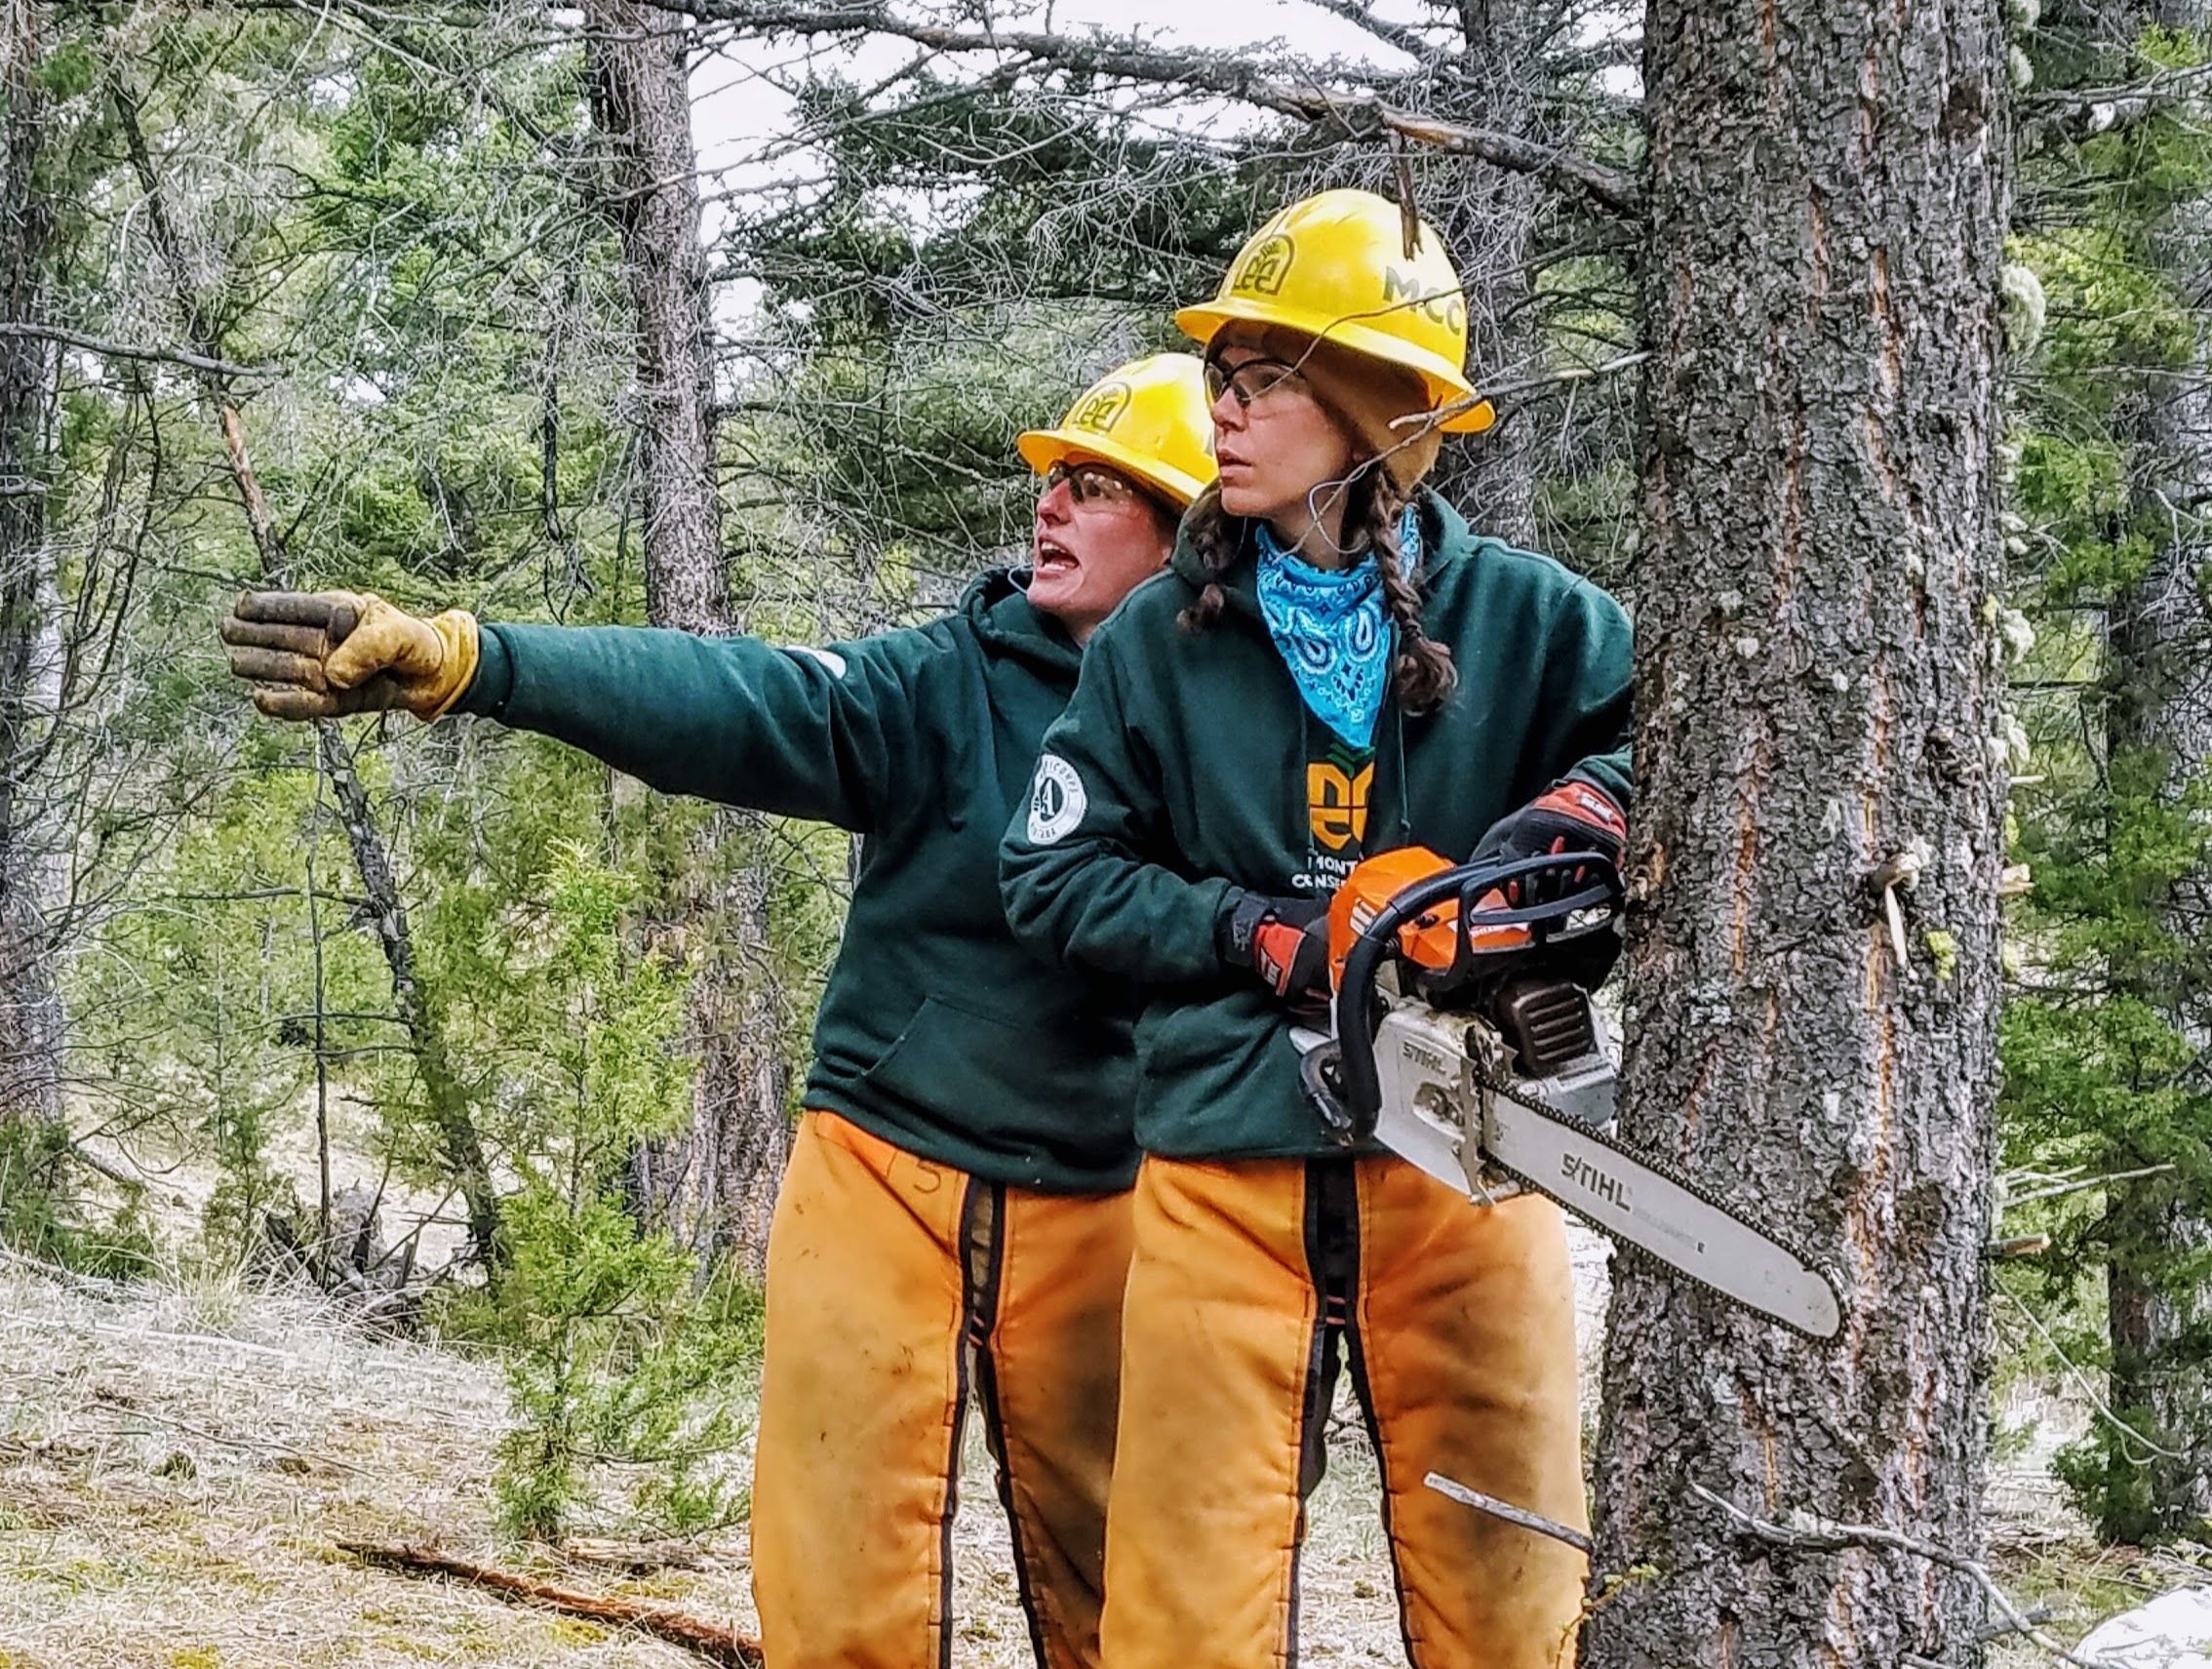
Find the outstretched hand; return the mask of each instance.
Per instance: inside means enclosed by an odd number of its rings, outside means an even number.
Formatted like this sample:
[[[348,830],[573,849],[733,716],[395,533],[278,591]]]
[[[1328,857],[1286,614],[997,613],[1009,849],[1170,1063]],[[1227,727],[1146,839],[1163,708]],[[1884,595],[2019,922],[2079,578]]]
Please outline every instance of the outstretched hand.
[[[284,720],[310,720],[401,708],[428,720],[448,710],[473,681],[478,661],[478,632],[474,616],[455,610],[422,620],[372,593],[251,591],[240,594],[220,627],[232,674],[254,684],[253,700],[261,713]]]

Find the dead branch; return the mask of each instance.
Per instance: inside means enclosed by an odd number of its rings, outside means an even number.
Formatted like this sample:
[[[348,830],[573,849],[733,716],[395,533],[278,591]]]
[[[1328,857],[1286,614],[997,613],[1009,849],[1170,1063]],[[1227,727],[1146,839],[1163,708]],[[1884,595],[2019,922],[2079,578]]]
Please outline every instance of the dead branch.
[[[359,1475],[367,1469],[333,1455],[312,1453],[269,1439],[249,1440],[227,1436],[147,1408],[136,1401],[100,1387],[93,1391],[93,1402],[139,1419],[152,1421],[205,1442],[257,1455],[271,1453],[310,1465],[321,1465]]]
[[[2102,1395],[2086,1373],[2074,1363],[2033,1310],[2015,1294],[2000,1287],[1995,1291],[2018,1311],[2056,1358],[2091,1407],[2121,1441],[2122,1450],[2130,1464],[2139,1466],[2148,1463],[2134,1451],[2137,1446],[2158,1457],[2182,1462],[2188,1455],[2164,1447],[2122,1419]]]
[[[1718,1508],[1753,1536],[1771,1545],[1812,1552],[1834,1552],[1855,1547],[1880,1547],[1909,1554],[1964,1574],[1980,1587],[2010,1632],[2017,1633],[2059,1661],[2086,1669],[2111,1669],[2100,1660],[2079,1656],[2040,1631],[2004,1594],[1981,1563],[1948,1548],[1887,1529],[1839,1523],[1801,1510],[1794,1512],[1788,1525],[1758,1517],[1693,1481],[1687,1487],[1694,1495]]]
[[[751,1637],[688,1613],[623,1600],[598,1597],[504,1571],[427,1549],[342,1541],[336,1543],[341,1551],[372,1566],[419,1576],[444,1575],[567,1614],[629,1628],[688,1650],[707,1661],[731,1669],[763,1669],[762,1646]]]
[[[1588,1556],[1594,1552],[1590,1537],[1560,1522],[1489,1495],[1432,1471],[1424,1479],[1425,1487],[1462,1504],[1568,1545]]]
[[[1041,63],[1138,84],[1176,86],[1232,99],[1337,132],[1346,139],[1374,144],[1402,139],[1540,178],[1612,214],[1635,219],[1640,212],[1640,190],[1632,176],[1576,154],[1507,133],[1475,127],[1393,106],[1367,88],[1333,92],[1313,84],[1270,78],[1252,60],[1228,54],[1158,49],[1131,38],[1002,29],[971,31],[902,18],[882,4],[789,6],[755,0],[642,0],[646,6],[763,32],[807,35],[878,33],[946,53],[1026,57]]]
[[[206,374],[231,378],[268,378],[279,374],[271,368],[245,366],[184,350],[121,343],[59,326],[33,321],[0,321],[0,337],[42,338],[87,351],[105,358],[150,363],[165,363]]]
[[[2029,1203],[2052,1198],[2115,1182],[2139,1179],[2173,1172],[2176,1168],[2171,1162],[2133,1170],[2064,1181],[2004,1199],[2001,1210],[2010,1210]]]

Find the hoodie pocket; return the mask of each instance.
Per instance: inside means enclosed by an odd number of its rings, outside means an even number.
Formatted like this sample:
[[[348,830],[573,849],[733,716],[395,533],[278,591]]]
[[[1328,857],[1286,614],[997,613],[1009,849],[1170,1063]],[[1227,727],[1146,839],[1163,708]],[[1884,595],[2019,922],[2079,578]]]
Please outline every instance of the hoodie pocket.
[[[1088,1026],[1059,1027],[1012,1025],[932,997],[926,1000],[892,1045],[865,1075],[868,1084],[947,1121],[979,1131],[1035,1131],[1041,1112],[1070,1115],[1096,1102],[1101,1074],[1108,1069],[1105,1041]]]

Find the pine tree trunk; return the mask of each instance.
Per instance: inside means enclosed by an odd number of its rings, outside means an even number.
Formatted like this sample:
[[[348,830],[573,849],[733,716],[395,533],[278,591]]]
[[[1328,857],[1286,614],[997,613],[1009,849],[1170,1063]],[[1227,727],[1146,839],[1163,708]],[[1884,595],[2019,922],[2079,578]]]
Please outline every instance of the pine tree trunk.
[[[2195,1154],[2182,1173],[2118,1183],[2111,1193],[2106,1228],[2113,1250],[2108,1278],[2112,1405],[2140,1418],[2159,1450],[2144,1450],[2135,1487],[2106,1491],[2105,1535],[2129,1542],[2163,1534],[2200,1534],[2212,1516],[2212,1212],[2207,1204],[2205,1136],[2176,1133]],[[2212,774],[2212,544],[2199,500],[2212,477],[2212,326],[2202,322],[2192,361],[2152,380],[2139,454],[2139,525],[2162,531],[2143,579],[2116,601],[2112,617],[2112,749],[2141,751],[2159,761],[2159,798],[2174,802]],[[2212,195],[2182,203],[2154,244],[2180,296],[2201,298],[2212,272]],[[2212,994],[2185,975],[2167,988],[2133,992],[2170,1021],[2196,1055],[2195,1092],[2212,1094]],[[2212,912],[2212,866],[2201,863],[2178,879],[2155,908],[2160,927],[2177,944],[2201,946]],[[2212,4],[2189,0],[2153,8],[2144,21],[2201,31],[2212,28]],[[2169,1156],[2122,1154],[2122,1170]]]
[[[737,629],[730,593],[714,467],[716,414],[713,345],[690,110],[687,34],[679,20],[632,0],[592,0],[586,9],[595,120],[611,145],[608,209],[621,235],[623,268],[635,314],[648,617],[653,625],[720,636]],[[769,877],[757,859],[764,830],[759,816],[726,810],[703,821],[674,909],[678,920],[666,942],[680,950],[691,974],[688,1039],[699,1065],[691,1125],[675,1138],[642,1144],[632,1158],[631,1196],[646,1216],[668,1223],[711,1263],[732,1252],[755,1274],[764,1266],[769,1214],[791,1138],[784,1106],[789,1081],[772,983],[767,974]]]
[[[30,781],[43,722],[39,690],[52,666],[53,561],[45,516],[49,344],[35,337],[0,337],[0,1121],[58,1118],[60,1111],[60,1015],[42,884],[49,868]],[[39,320],[52,216],[41,178],[40,10],[27,0],[0,3],[0,318],[17,324]]]
[[[1752,1539],[1691,1484],[1772,1520],[1796,1510],[1898,1529],[1970,1554],[1980,1543],[1987,1343],[1983,1247],[1990,1223],[2002,786],[1997,675],[1985,603],[1996,591],[1997,283],[2006,197],[2002,42],[1995,0],[1933,9],[1836,0],[1652,0],[1646,22],[1649,219],[1643,272],[1648,345],[1639,562],[1637,770],[1623,1131],[1809,1249],[1836,1273],[1847,1319],[1834,1344],[1810,1343],[1734,1310],[1634,1255],[1616,1264],[1596,1478],[1598,1570],[1657,1569],[1605,1601],[1584,1630],[1587,1665],[1894,1665],[1907,1653],[1970,1664],[1983,1602],[1968,1580],[1897,1552],[1781,1550]],[[1868,876],[1908,851],[1923,854],[1900,967]]]

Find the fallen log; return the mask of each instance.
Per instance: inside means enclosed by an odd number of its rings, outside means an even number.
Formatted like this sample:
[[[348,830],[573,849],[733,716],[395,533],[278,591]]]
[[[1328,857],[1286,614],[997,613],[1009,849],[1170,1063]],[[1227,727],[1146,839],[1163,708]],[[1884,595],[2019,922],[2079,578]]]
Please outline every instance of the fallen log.
[[[567,1614],[633,1629],[683,1649],[723,1669],[762,1669],[764,1661],[761,1644],[751,1637],[685,1612],[624,1600],[600,1597],[561,1587],[423,1548],[342,1541],[336,1543],[341,1551],[368,1564],[415,1575],[445,1575]]]

